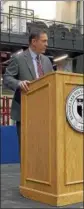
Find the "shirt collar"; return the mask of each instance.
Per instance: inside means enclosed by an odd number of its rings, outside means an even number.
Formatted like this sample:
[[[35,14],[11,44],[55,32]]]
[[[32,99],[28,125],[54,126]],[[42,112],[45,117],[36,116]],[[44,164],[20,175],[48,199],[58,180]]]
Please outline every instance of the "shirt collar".
[[[35,59],[36,59],[37,54],[34,52],[33,52],[31,48],[29,48],[29,52],[30,52],[32,58]]]
[[[34,51],[33,52],[31,48],[29,48],[29,52],[30,52],[32,58],[35,59],[36,59],[37,55]],[[40,59],[40,54],[39,57]]]

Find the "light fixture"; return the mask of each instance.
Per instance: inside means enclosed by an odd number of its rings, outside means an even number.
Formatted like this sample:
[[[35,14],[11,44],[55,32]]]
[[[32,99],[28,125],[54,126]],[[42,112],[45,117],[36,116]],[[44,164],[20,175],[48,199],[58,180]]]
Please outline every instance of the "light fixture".
[[[17,51],[12,54],[11,53],[11,57],[15,54],[16,55],[20,54],[24,51],[23,50],[22,48],[21,50]]]
[[[64,55],[56,58],[55,57],[53,61],[56,62],[66,59],[68,56],[68,54],[66,54]]]
[[[23,49],[21,49],[21,50],[16,52],[16,54],[19,54],[23,52]]]

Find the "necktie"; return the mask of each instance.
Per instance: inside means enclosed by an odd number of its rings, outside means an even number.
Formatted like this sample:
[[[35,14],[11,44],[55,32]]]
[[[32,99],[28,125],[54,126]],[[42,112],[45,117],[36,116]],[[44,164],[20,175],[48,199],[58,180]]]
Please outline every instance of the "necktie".
[[[42,67],[41,61],[40,58],[39,54],[36,58],[37,62],[37,68],[39,76],[40,77],[44,75],[44,73]]]

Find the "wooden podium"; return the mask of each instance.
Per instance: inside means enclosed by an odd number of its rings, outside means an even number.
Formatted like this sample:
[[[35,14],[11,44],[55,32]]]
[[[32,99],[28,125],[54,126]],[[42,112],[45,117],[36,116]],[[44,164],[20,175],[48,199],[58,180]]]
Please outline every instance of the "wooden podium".
[[[65,112],[66,99],[69,94],[74,88],[78,86],[83,85],[83,75],[70,73],[58,72],[54,72],[48,74],[37,80],[33,81],[30,85],[30,91],[27,93],[22,93],[21,100],[22,104],[21,109],[21,174],[20,193],[25,197],[45,203],[55,206],[61,206],[84,201],[83,200],[83,133],[80,133],[74,130],[69,123],[66,118],[66,110]]]

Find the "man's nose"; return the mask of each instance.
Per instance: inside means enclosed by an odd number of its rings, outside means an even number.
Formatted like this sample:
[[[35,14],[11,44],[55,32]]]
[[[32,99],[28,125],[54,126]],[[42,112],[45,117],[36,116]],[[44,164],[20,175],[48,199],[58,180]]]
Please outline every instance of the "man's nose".
[[[47,48],[48,45],[48,41],[46,41],[46,43],[45,44]]]

